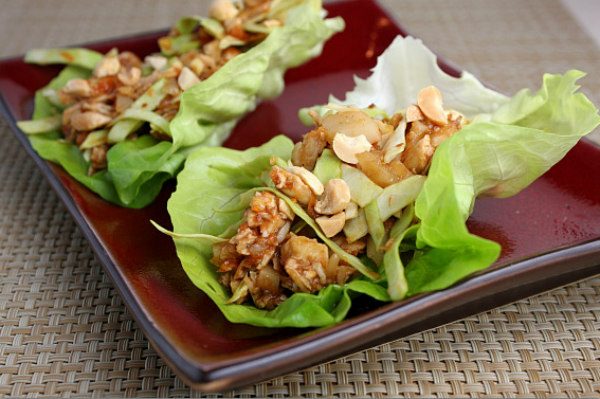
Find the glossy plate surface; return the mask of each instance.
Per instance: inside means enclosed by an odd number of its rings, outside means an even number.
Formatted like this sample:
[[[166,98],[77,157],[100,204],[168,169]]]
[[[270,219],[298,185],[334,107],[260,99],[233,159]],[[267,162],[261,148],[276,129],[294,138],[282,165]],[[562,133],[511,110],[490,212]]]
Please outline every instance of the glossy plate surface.
[[[203,390],[221,390],[258,381],[341,356],[348,353],[444,323],[600,272],[600,184],[590,184],[587,176],[600,176],[600,149],[587,141],[581,142],[556,166],[522,193],[510,199],[480,199],[468,224],[472,232],[499,242],[503,248],[500,260],[488,270],[445,291],[416,297],[404,302],[382,305],[359,300],[350,318],[335,327],[313,330],[272,330],[228,323],[209,299],[190,282],[180,266],[172,241],[151,227],[149,218],[169,226],[165,203],[175,184],[169,184],[154,204],[142,210],[125,209],[108,204],[69,177],[62,169],[39,158],[32,150],[26,137],[16,128],[15,121],[30,117],[34,92],[56,75],[60,68],[28,65],[17,58],[0,61],[0,91],[4,116],[18,139],[33,158],[78,223],[123,297],[125,302],[153,345],[185,381]],[[345,32],[337,35],[327,44],[321,57],[286,74],[286,90],[278,99],[262,103],[255,112],[243,119],[225,145],[240,149],[261,144],[280,132],[298,140],[306,130],[296,119],[299,107],[325,102],[331,92],[339,96],[353,87],[353,75],[366,76],[380,54],[402,30],[373,1],[355,0],[328,5],[331,16],[342,15],[348,24]],[[101,52],[116,47],[143,55],[156,51],[158,32],[86,45]],[[456,76],[457,71],[447,65],[441,65]]]

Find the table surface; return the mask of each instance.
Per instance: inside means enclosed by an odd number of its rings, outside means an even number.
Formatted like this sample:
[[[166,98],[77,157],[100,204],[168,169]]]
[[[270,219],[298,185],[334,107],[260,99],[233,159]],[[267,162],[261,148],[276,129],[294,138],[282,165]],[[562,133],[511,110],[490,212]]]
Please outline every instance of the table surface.
[[[112,397],[133,396],[205,396],[187,387],[159,357],[134,321],[72,218],[0,119],[0,331],[0,395],[19,396]],[[600,396],[600,277],[592,278],[321,365],[223,394],[225,396],[377,396]],[[410,33],[423,39],[434,51],[508,94],[523,87],[538,88],[543,73],[577,68],[591,73],[582,82],[584,92],[598,105],[600,101],[600,51],[557,0],[507,1],[484,0],[410,1],[387,0],[382,3]],[[205,14],[208,1],[131,0],[98,2],[73,0],[0,0],[0,57],[22,53],[33,47],[54,47],[170,26],[180,15]],[[600,131],[590,137],[600,144]]]

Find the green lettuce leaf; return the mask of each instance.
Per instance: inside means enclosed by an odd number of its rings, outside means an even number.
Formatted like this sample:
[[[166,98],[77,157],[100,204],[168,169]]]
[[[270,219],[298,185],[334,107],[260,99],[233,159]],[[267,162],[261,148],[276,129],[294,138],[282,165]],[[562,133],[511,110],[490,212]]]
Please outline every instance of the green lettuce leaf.
[[[99,172],[91,176],[87,174],[89,165],[78,148],[74,145],[61,140],[61,132],[57,131],[29,136],[30,143],[35,151],[43,158],[61,165],[71,176],[108,201],[121,204],[119,198],[112,182],[106,171]],[[76,66],[66,66],[61,73],[48,84],[45,88],[56,89],[62,88],[69,80],[77,78],[87,78],[91,73],[88,69]],[[42,89],[35,94],[33,120],[39,120],[58,114],[62,111],[56,107],[42,94]]]
[[[481,194],[499,197],[507,197],[518,193],[563,158],[582,136],[587,134],[600,124],[600,117],[594,105],[581,93],[577,93],[576,81],[585,74],[578,71],[570,71],[563,75],[544,75],[542,88],[535,94],[523,90],[492,114],[491,122],[479,122],[468,125],[440,146],[435,153],[429,175],[416,202],[416,215],[421,221],[421,226],[417,234],[417,246],[423,250],[408,265],[406,271],[409,295],[446,288],[472,273],[484,269],[496,260],[500,252],[500,246],[496,243],[469,233],[465,223],[472,209],[474,199]]]
[[[212,239],[175,238],[178,254],[186,271],[194,283],[211,297],[229,320],[269,327],[296,327],[323,326],[340,321],[347,313],[354,295],[362,293],[382,301],[397,300],[420,293],[444,289],[492,264],[499,256],[500,247],[497,243],[471,234],[466,227],[466,221],[472,211],[475,199],[479,195],[505,197],[516,194],[558,162],[579,139],[600,124],[600,117],[595,107],[583,94],[577,93],[576,81],[584,74],[572,70],[563,75],[545,75],[542,87],[535,95],[525,90],[510,99],[483,87],[473,76],[465,73],[460,79],[449,77],[438,68],[434,57],[418,40],[398,38],[391,47],[397,58],[385,54],[380,58],[373,77],[358,82],[357,89],[347,95],[346,102],[366,106],[373,103],[390,114],[412,103],[419,89],[430,84],[440,87],[448,107],[468,115],[474,121],[440,145],[433,158],[427,179],[422,179],[410,191],[418,194],[416,202],[405,207],[404,192],[393,192],[397,186],[387,191],[399,201],[396,207],[381,210],[377,200],[382,191],[379,187],[372,188],[357,175],[347,176],[352,170],[342,164],[342,177],[361,188],[353,195],[365,196],[365,226],[358,226],[354,234],[358,236],[366,229],[371,233],[368,249],[386,248],[385,253],[375,253],[383,279],[375,282],[362,277],[342,286],[331,286],[314,295],[295,294],[273,311],[264,311],[249,305],[226,305],[230,292],[218,282],[214,266],[210,264]],[[169,202],[169,210],[176,233],[230,237],[235,231],[255,189],[266,183],[262,179],[273,154],[284,162],[289,159],[292,143],[282,138],[277,138],[261,147],[243,152],[224,149],[201,149],[189,159],[179,178],[178,189]],[[386,216],[392,213],[399,218],[388,234],[383,230],[381,212]],[[420,67],[410,72],[412,61]],[[393,90],[383,87],[392,81]]]
[[[493,90],[487,88],[470,73],[464,71],[459,79],[448,75],[438,66],[436,56],[418,39],[409,36],[405,37],[397,37],[379,58],[376,65],[372,70],[372,74],[366,79],[355,77],[355,88],[345,94],[345,99],[341,100],[331,96],[328,103],[351,106],[368,109],[371,104],[375,104],[378,110],[382,110],[389,115],[406,108],[415,102],[419,91],[426,86],[433,85],[439,89],[443,96],[445,109],[453,109],[465,115],[470,119],[481,114],[489,114],[508,101],[507,97]],[[313,109],[321,114],[325,113],[322,106],[314,106]],[[302,109],[299,116],[306,120],[307,109]]]
[[[237,120],[256,107],[257,101],[276,97],[281,93],[284,87],[283,75],[286,70],[299,65],[320,54],[324,42],[336,32],[342,30],[344,26],[343,20],[339,18],[322,20],[320,2],[311,1],[289,10],[285,25],[272,31],[265,40],[250,50],[233,58],[209,78],[194,86],[182,94],[180,109],[170,126],[175,150],[184,147],[193,146],[209,140],[214,136],[219,138],[218,143],[213,140],[209,144],[217,145],[229,135]]]
[[[479,195],[502,197],[514,195],[531,183],[562,158],[582,136],[592,131],[599,121],[596,109],[583,94],[576,94],[576,80],[582,76],[582,72],[570,71],[563,75],[545,75],[542,87],[535,95],[524,89],[511,99],[485,87],[472,75],[464,71],[459,79],[448,75],[439,68],[435,55],[417,39],[408,37],[396,39],[379,58],[371,76],[364,80],[356,78],[356,87],[346,94],[343,101],[330,97],[330,105],[311,107],[320,114],[333,107],[344,105],[365,108],[373,104],[390,115],[414,103],[420,89],[432,84],[441,90],[445,109],[453,109],[464,114],[473,121],[436,150],[427,179],[416,201],[416,215],[420,222],[416,242],[418,248],[405,269],[396,253],[402,244],[402,239],[393,240],[383,261],[388,275],[394,275],[397,281],[390,291],[392,299],[397,300],[409,295],[443,289],[492,264],[499,256],[500,248],[497,243],[469,234],[465,223],[473,208],[475,198]],[[368,219],[370,231],[375,233],[375,241],[370,240],[371,248],[383,239],[378,221]],[[375,209],[367,209],[367,217],[376,218]],[[375,194],[374,190],[360,190],[362,196]],[[300,116],[307,116],[308,108],[300,111]],[[405,274],[406,282],[402,282],[401,273]]]
[[[115,145],[108,151],[109,168],[88,176],[89,163],[85,160],[81,151],[74,144],[61,140],[61,133],[57,130],[42,134],[28,135],[31,145],[42,158],[59,164],[74,178],[109,202],[133,208],[140,208],[150,204],[159,192],[164,182],[175,175],[185,160],[185,152],[171,152],[172,143],[160,142],[151,136],[143,136],[138,139],[122,142]],[[90,73],[88,69],[75,66],[68,66],[44,88],[36,93],[33,118],[36,121],[60,114],[61,110],[52,104],[42,93],[44,89],[60,89],[71,79],[89,77]]]
[[[172,143],[164,141],[159,141],[149,135],[144,135],[137,139],[124,141],[112,147],[107,153],[108,167],[108,172],[119,195],[119,199],[130,207],[137,208],[147,205],[159,194],[163,183],[177,173],[185,160],[184,154],[178,152],[171,154],[170,150]]]
[[[231,60],[209,78],[183,93],[179,113],[169,125],[146,107],[144,111],[132,110],[110,130],[109,141],[119,141],[145,122],[152,122],[158,129],[173,136],[173,144],[166,142],[160,143],[150,137],[116,143],[107,153],[108,169],[92,176],[86,175],[89,165],[75,145],[61,141],[59,132],[29,136],[33,147],[44,158],[59,164],[76,179],[108,201],[131,208],[139,208],[151,203],[159,192],[164,182],[178,172],[186,156],[198,146],[218,146],[227,138],[240,118],[254,109],[258,100],[277,97],[284,88],[283,75],[287,69],[297,66],[320,54],[323,44],[331,35],[343,29],[344,25],[342,18],[323,19],[320,0],[275,1],[276,13],[287,14],[285,26],[273,29],[265,40],[253,48]],[[31,50],[26,57],[27,62],[41,63],[66,63],[71,64],[45,88],[36,93],[34,120],[59,114],[61,110],[42,94],[47,89],[61,89],[71,78],[89,78],[90,71],[103,55],[84,49]],[[187,32],[200,22],[196,17],[180,21],[178,26]],[[38,131],[48,125],[43,122],[23,126]]]
[[[260,147],[239,151],[223,148],[200,148],[189,156],[183,170],[178,176],[178,188],[167,203],[175,234],[190,234],[229,237],[235,233],[231,226],[237,227],[241,221],[243,213],[256,189],[265,185],[263,175],[271,169],[270,160],[273,155],[289,161],[293,145],[287,137],[278,136]],[[229,321],[269,327],[316,327],[330,325],[343,320],[350,308],[352,297],[360,293],[383,301],[390,300],[384,286],[366,279],[357,279],[342,287],[332,284],[317,294],[295,293],[273,311],[262,310],[250,305],[226,304],[232,293],[219,282],[215,266],[210,263],[213,239],[180,237],[174,238],[178,255],[185,271],[194,284],[208,295],[219,307]]]

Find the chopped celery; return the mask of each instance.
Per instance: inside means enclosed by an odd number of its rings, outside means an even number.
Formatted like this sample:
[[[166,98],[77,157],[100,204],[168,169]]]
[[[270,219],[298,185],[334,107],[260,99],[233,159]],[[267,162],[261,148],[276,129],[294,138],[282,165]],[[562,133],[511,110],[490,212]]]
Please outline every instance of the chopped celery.
[[[369,234],[373,240],[376,247],[379,252],[385,241],[386,234],[383,222],[380,215],[378,206],[376,201],[371,201],[364,209]]]
[[[352,200],[357,203],[361,207],[365,207],[382,193],[383,189],[369,179],[366,175],[356,168],[343,164],[342,165],[342,179],[348,184],[351,194]]]
[[[235,37],[228,35],[226,35],[221,39],[219,43],[219,47],[221,50],[234,46],[241,46],[245,44],[245,42]]]
[[[382,221],[384,221],[394,214],[415,201],[421,190],[426,179],[426,177],[421,175],[413,175],[399,182],[389,186],[384,189],[377,199],[378,210]]]
[[[132,108],[125,111],[118,119],[133,119],[147,122],[151,124],[154,128],[162,133],[166,134],[170,136],[169,122],[164,118],[160,115],[152,111]]]
[[[201,26],[212,36],[220,40],[224,35],[224,29],[220,22],[212,18],[202,18],[200,21]]]
[[[143,110],[150,111],[155,109],[166,95],[163,91],[165,80],[161,79],[156,82],[141,96],[137,100],[133,102],[128,110]],[[108,140],[111,143],[116,143],[125,140],[127,136],[139,128],[144,122],[144,120],[136,119],[124,119],[117,122],[109,131]]]
[[[40,134],[49,132],[54,131],[61,128],[62,120],[61,115],[55,115],[44,118],[34,120],[18,121],[17,126],[25,133],[29,135],[36,134]]]
[[[53,49],[34,49],[27,52],[25,56],[25,62],[42,65],[53,64],[64,64],[80,66],[90,70],[94,68],[97,63],[103,58],[103,55],[95,51],[82,48],[57,48]]]
[[[199,40],[195,40],[194,35],[190,34],[181,34],[183,35],[175,36],[171,37],[171,36],[162,37],[159,41],[159,46],[163,55],[167,56],[171,56],[185,53],[192,50],[198,49],[200,46]]]
[[[333,152],[329,149],[325,149],[317,161],[314,168],[313,173],[324,185],[330,180],[336,178],[341,178],[342,174],[341,167],[342,163]]]
[[[79,147],[80,150],[84,150],[89,149],[96,146],[107,143],[108,133],[109,132],[105,129],[102,130],[94,131],[88,134],[86,138]]]
[[[366,218],[365,213],[363,209],[359,209],[356,217],[347,221],[344,226],[343,231],[349,244],[363,237],[368,234],[368,227]]]

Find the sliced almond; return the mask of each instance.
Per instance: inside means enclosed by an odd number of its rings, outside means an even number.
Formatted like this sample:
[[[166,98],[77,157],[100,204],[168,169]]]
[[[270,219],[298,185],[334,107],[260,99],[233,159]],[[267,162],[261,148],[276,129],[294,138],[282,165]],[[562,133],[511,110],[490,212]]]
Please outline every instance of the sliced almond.
[[[328,137],[328,142],[336,134],[342,134],[351,137],[357,137],[363,134],[370,143],[378,143],[381,139],[381,133],[379,127],[378,121],[372,118],[361,110],[345,108],[345,109],[336,113],[330,114],[322,118],[321,124],[330,134]]]
[[[274,19],[268,19],[263,22],[263,25],[269,28],[273,28],[278,27],[283,25],[283,24],[280,20]]]
[[[136,84],[140,81],[141,77],[141,68],[133,67],[129,69],[121,69],[117,76],[118,80],[125,85],[132,86]]]
[[[201,76],[204,70],[204,63],[200,57],[195,57],[195,58],[191,60],[189,64],[189,68],[198,76]]]
[[[73,114],[70,120],[71,125],[75,130],[80,131],[90,131],[98,128],[103,126],[107,124],[113,119],[108,116],[97,112],[77,112]]]
[[[325,186],[323,194],[315,204],[314,209],[317,213],[324,215],[333,215],[345,210],[351,200],[351,195],[350,190],[346,182],[341,179],[331,179]]]
[[[231,0],[215,0],[211,6],[209,10],[209,15],[214,18],[220,21],[225,21],[236,17],[239,11],[235,6]]]
[[[357,164],[358,162],[356,155],[361,153],[371,151],[372,145],[364,135],[360,135],[355,137],[351,137],[343,134],[336,134],[334,138],[332,148],[337,157],[344,162],[351,164]]]
[[[349,220],[354,218],[358,216],[358,205],[354,202],[350,202],[345,209],[345,214],[346,220]]]
[[[415,105],[411,105],[407,108],[406,113],[406,119],[407,123],[408,123],[424,119],[424,116],[418,106]]]
[[[324,187],[320,180],[311,172],[304,167],[294,166],[289,166],[288,171],[297,175],[306,183],[314,194],[318,196],[324,193]]]
[[[161,70],[166,67],[166,66],[168,62],[167,58],[160,55],[151,55],[145,57],[144,61],[148,64],[154,69],[157,70]]]
[[[422,112],[426,117],[437,125],[443,126],[443,125],[447,124],[447,117],[442,105],[442,93],[434,86],[429,86],[424,88],[418,93],[417,104]]]
[[[100,78],[108,76],[117,75],[121,68],[120,62],[117,56],[106,56],[97,63],[92,74],[96,77]]]
[[[200,79],[196,76],[192,70],[187,67],[183,67],[180,73],[177,81],[179,86],[183,91],[187,90],[192,87],[196,84],[200,82]]]
[[[345,223],[346,219],[345,212],[342,211],[332,216],[322,216],[315,219],[316,223],[318,224],[325,235],[329,238],[334,236],[343,230]]]
[[[83,79],[70,79],[63,88],[63,92],[67,94],[72,95],[79,97],[87,97],[91,95],[92,91],[90,86],[87,80]]]

